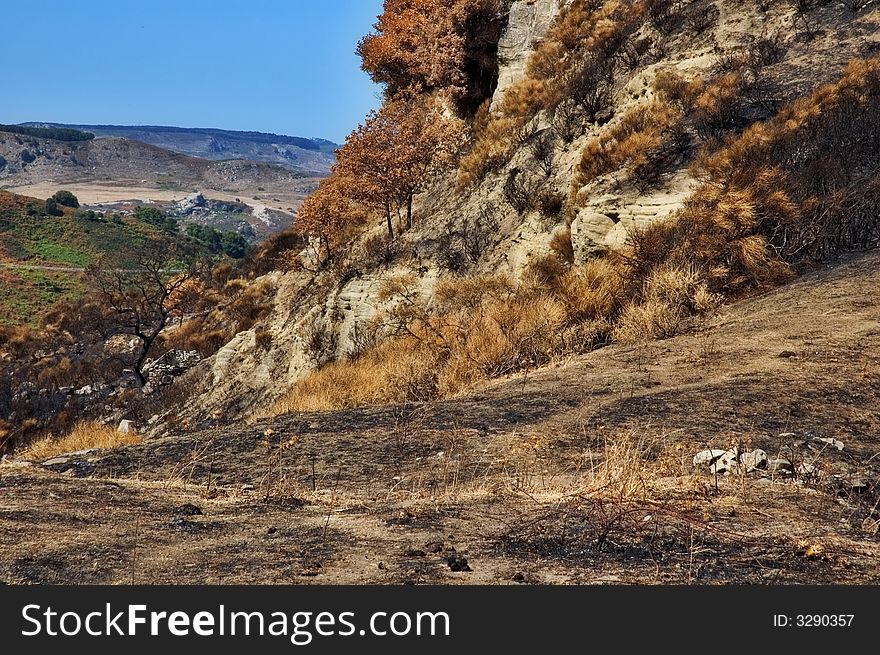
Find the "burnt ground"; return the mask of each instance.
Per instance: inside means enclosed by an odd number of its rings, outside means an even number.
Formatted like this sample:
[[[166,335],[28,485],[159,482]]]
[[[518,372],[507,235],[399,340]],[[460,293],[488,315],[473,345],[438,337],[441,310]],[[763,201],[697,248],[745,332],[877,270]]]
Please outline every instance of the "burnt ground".
[[[530,374],[495,382],[476,393],[437,403],[287,416],[250,425],[229,425],[107,452],[86,453],[42,463],[4,462],[0,473],[0,583],[161,583],[430,583],[455,584],[652,583],[865,584],[880,580],[880,307],[880,254],[849,256],[804,275],[790,285],[727,307],[688,334],[653,343],[612,346]],[[801,470],[793,476],[767,470],[717,477],[691,465],[694,454],[705,447],[725,448],[737,443],[788,459]],[[816,438],[838,439],[842,451]]]

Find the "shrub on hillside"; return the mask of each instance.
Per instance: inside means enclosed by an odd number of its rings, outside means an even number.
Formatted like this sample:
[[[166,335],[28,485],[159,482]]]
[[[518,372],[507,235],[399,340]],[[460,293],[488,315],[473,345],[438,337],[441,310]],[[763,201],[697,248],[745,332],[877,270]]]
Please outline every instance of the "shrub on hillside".
[[[76,196],[69,191],[64,190],[60,190],[53,195],[52,197],[58,205],[61,205],[72,208],[79,208],[79,202]]]

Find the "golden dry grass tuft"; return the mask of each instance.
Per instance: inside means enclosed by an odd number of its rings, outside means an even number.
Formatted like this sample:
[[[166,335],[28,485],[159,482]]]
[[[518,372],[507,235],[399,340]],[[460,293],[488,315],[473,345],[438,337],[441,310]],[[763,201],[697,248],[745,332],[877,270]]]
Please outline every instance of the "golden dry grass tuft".
[[[112,427],[93,422],[82,421],[75,425],[71,432],[60,438],[48,437],[30,444],[18,454],[21,458],[31,460],[43,460],[67,453],[90,449],[106,449],[141,443],[142,439],[134,433],[123,433]]]

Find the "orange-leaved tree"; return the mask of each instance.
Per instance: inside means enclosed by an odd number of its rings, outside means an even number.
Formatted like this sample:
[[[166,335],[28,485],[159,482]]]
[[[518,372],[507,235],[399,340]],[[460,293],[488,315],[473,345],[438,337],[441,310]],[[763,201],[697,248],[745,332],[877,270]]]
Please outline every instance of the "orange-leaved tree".
[[[322,246],[325,250],[329,257],[338,245],[345,242],[352,228],[358,224],[363,217],[363,213],[352,201],[348,189],[352,184],[340,170],[340,165],[336,164],[331,172],[331,176],[322,180],[317,190],[307,197],[299,208],[293,230],[298,234],[318,239],[316,249],[320,260]]]
[[[385,0],[383,13],[374,27],[375,32],[362,39],[357,50],[362,59],[362,67],[378,83],[384,85],[389,98],[411,90],[417,93],[445,90],[450,92],[459,109],[467,113],[474,111],[484,99],[490,95],[497,79],[497,46],[504,23],[501,0]]]
[[[435,172],[450,164],[458,152],[463,132],[460,121],[444,112],[442,104],[432,97],[420,96],[406,99],[387,100],[379,111],[371,112],[366,121],[352,133],[337,154],[337,163],[334,175],[345,181],[345,192],[349,198],[383,214],[386,220],[389,238],[394,236],[392,216],[405,208],[407,229],[412,226],[412,204],[414,195],[420,192]]]

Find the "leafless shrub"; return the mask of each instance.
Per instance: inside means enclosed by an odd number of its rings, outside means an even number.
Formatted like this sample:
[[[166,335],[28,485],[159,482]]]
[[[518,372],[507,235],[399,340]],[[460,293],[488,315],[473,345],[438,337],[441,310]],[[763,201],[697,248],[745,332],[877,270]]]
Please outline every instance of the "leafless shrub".
[[[476,263],[480,258],[485,250],[491,243],[499,227],[497,219],[492,211],[485,208],[476,218],[465,218],[462,223],[460,232],[465,254],[472,263]]]
[[[370,322],[359,321],[354,323],[353,327],[349,335],[350,345],[346,353],[346,357],[350,360],[356,360],[376,347],[380,340],[378,326]]]
[[[719,49],[715,51],[714,56],[715,62],[714,69],[720,73],[730,73],[739,72],[748,66],[748,58],[744,50],[741,48]]]
[[[746,55],[748,65],[753,69],[759,69],[765,66],[777,63],[783,59],[786,52],[786,48],[783,43],[781,34],[776,33],[771,35],[763,34],[755,39],[747,46]]]
[[[438,240],[438,258],[440,266],[447,271],[451,273],[462,273],[466,268],[465,256],[461,244],[461,237],[454,220],[450,219],[446,223],[443,231]]]
[[[316,366],[320,366],[334,359],[338,346],[338,335],[334,321],[321,314],[317,313],[303,324],[300,334],[306,352]]]
[[[669,35],[682,25],[682,18],[681,3],[676,0],[646,0],[646,3],[650,22],[658,31],[665,35]]]
[[[546,130],[536,135],[530,143],[529,148],[532,155],[539,168],[544,172],[545,177],[550,177],[553,171],[554,157],[556,149],[555,138],[552,131]]]
[[[562,212],[565,202],[565,197],[562,193],[557,192],[550,188],[544,188],[538,195],[535,204],[536,208],[540,211],[542,215],[548,218],[558,217]]]
[[[610,108],[613,98],[612,94],[614,79],[612,62],[608,59],[600,60],[595,56],[590,56],[567,76],[566,83],[569,93],[567,93],[584,112],[590,121],[595,121],[599,115]]]
[[[394,239],[390,239],[384,234],[380,234],[368,238],[364,243],[362,248],[364,264],[373,265],[390,264],[402,253],[403,246],[399,240]]]
[[[570,143],[583,134],[586,118],[581,108],[572,100],[567,99],[558,105],[554,113],[552,124],[553,130],[566,144]]]
[[[466,217],[459,221],[451,220],[447,221],[439,242],[439,256],[441,265],[450,272],[455,273],[461,272],[467,268],[468,263],[473,264],[478,262],[486,249],[491,243],[499,227],[497,219],[491,209],[485,208],[475,217]]]
[[[538,121],[537,118],[533,118],[517,128],[513,135],[513,141],[517,144],[521,146],[530,140],[537,130]]]
[[[503,192],[506,201],[517,213],[522,214],[533,207],[537,185],[531,180],[527,174],[517,167],[511,170],[504,185]]]
[[[637,69],[641,64],[645,56],[652,47],[651,41],[647,38],[634,39],[625,44],[618,52],[618,59],[624,70],[633,71]]]
[[[686,28],[696,34],[701,34],[707,31],[717,24],[720,14],[719,9],[713,4],[703,1],[696,1],[687,6],[684,20]]]
[[[796,31],[796,38],[800,41],[805,42],[809,42],[816,38],[821,32],[820,24],[817,18],[811,14],[805,11],[796,13],[794,20],[794,27]]]

